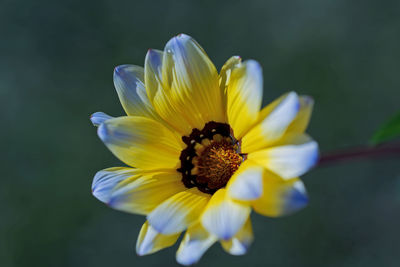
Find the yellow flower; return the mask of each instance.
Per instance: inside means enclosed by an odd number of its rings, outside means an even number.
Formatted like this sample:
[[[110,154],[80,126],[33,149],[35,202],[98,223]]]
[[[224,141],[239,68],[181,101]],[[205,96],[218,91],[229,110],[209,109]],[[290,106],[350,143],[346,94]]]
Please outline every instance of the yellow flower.
[[[306,172],[317,162],[319,145],[304,133],[309,121],[314,100],[306,96],[299,96],[294,92],[287,93],[261,110],[263,86],[262,69],[254,59],[242,62],[239,56],[231,57],[224,65],[219,73],[200,45],[187,35],[182,34],[171,39],[163,51],[149,50],[146,56],[144,68],[132,65],[117,66],[114,73],[114,83],[121,103],[128,116],[113,118],[99,111],[90,118],[97,127],[99,137],[116,157],[131,167],[118,167],[105,169],[96,174],[92,186],[93,194],[101,201],[118,210],[148,216],[138,236],[136,250],[139,255],[149,254],[174,244],[182,232],[186,231],[176,255],[178,263],[188,265],[197,262],[207,249],[216,242],[220,242],[226,252],[236,255],[244,254],[254,239],[249,215],[252,209],[263,215],[273,217],[289,214],[304,207],[308,201],[304,185],[298,177]]]

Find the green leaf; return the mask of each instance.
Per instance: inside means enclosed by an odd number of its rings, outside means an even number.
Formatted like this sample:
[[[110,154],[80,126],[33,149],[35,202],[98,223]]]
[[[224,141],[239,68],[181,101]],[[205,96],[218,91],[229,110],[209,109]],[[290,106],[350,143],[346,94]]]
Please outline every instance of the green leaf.
[[[395,138],[400,136],[400,110],[399,112],[398,112],[378,129],[375,133],[370,140],[371,145],[377,145]]]

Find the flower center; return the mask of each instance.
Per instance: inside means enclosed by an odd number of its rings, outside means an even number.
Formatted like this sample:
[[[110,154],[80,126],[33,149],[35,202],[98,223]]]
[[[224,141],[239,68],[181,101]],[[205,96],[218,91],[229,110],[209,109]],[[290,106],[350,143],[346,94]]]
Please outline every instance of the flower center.
[[[208,146],[204,150],[202,146],[199,150],[203,150],[198,157],[194,157],[192,161],[195,166],[192,170],[192,174],[197,174],[196,181],[203,184],[207,184],[208,188],[213,189],[218,189],[226,185],[227,182],[240,165],[242,161],[242,157],[237,152],[237,145],[232,145],[232,140],[228,140],[230,137],[223,138],[222,136],[217,134]]]
[[[181,161],[181,167],[177,170],[182,173],[182,181],[186,187],[191,188],[196,186],[203,192],[212,194],[221,188],[225,186],[235,171],[238,169],[244,158],[240,152],[240,144],[231,134],[230,125],[211,121],[207,123],[202,130],[194,129],[190,135],[182,137],[187,146],[181,153],[180,159]]]

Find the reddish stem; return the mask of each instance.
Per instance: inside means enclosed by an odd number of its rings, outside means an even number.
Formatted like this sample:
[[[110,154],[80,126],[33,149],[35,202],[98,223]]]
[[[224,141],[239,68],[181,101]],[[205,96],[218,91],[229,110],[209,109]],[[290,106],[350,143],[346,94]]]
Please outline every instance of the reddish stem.
[[[363,147],[346,150],[325,154],[322,155],[318,162],[318,166],[337,162],[348,160],[359,159],[370,157],[379,157],[392,156],[396,156],[400,157],[400,144],[393,144],[389,145],[373,147]]]

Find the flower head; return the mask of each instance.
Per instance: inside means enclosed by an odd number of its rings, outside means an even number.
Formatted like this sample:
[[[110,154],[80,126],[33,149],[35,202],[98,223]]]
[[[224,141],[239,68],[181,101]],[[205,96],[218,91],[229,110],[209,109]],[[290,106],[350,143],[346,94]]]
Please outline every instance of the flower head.
[[[244,254],[254,239],[249,215],[252,209],[263,215],[273,217],[289,214],[302,208],[309,202],[304,186],[299,177],[316,163],[318,155],[318,144],[304,133],[312,111],[313,101],[309,96],[299,96],[294,92],[286,93],[260,111],[263,88],[262,69],[254,59],[242,62],[240,57],[231,57],[224,65],[219,73],[199,44],[187,35],[182,34],[171,39],[163,51],[149,50],[146,56],[144,68],[132,65],[116,66],[114,73],[114,83],[121,103],[127,115],[115,118],[100,112],[94,113],[91,118],[94,125],[98,126],[98,135],[108,148],[129,167],[115,167],[99,171],[95,176],[92,187],[94,196],[115,209],[148,216],[138,236],[136,251],[140,255],[149,254],[174,244],[182,232],[186,231],[176,256],[178,262],[187,265],[197,262],[206,250],[216,242],[220,242],[226,252],[236,255]]]

